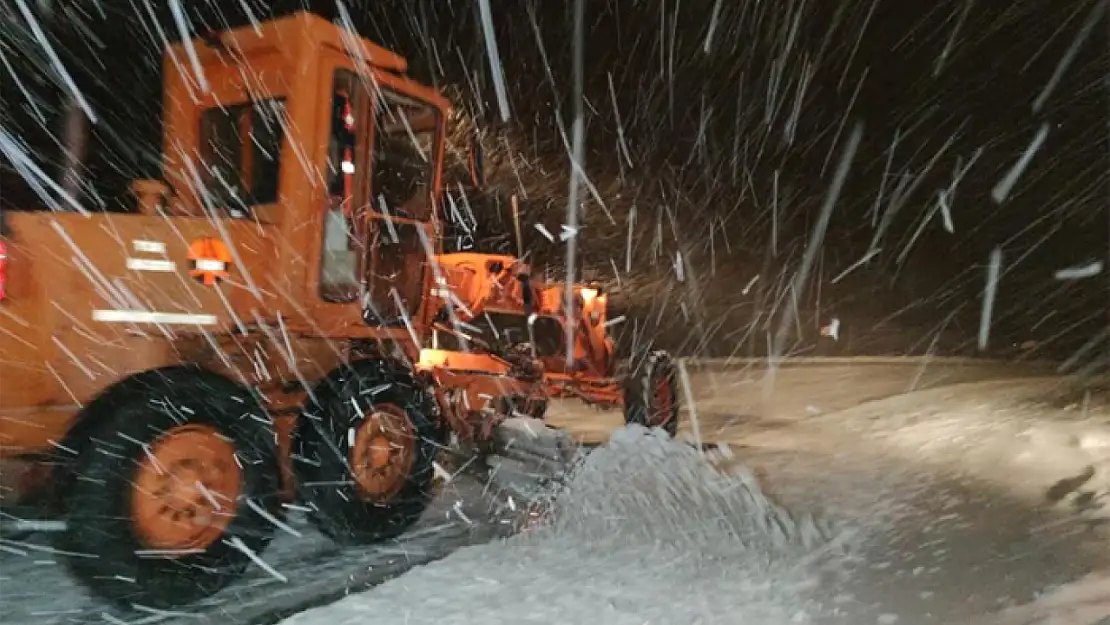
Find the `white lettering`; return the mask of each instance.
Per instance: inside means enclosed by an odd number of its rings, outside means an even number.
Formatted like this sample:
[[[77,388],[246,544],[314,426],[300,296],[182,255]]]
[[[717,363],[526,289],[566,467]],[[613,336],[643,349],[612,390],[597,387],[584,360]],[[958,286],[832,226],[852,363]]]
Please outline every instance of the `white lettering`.
[[[211,314],[192,314],[134,310],[121,310],[117,309],[111,310],[99,309],[92,312],[93,320],[108,323],[125,323],[171,325],[188,325],[209,326],[218,324],[218,318]]]
[[[132,242],[134,250],[141,253],[164,254],[166,253],[166,246],[162,241],[140,240],[133,240]]]
[[[167,272],[172,272],[176,270],[177,266],[175,262],[166,260],[135,258],[127,258],[127,268],[134,271]]]

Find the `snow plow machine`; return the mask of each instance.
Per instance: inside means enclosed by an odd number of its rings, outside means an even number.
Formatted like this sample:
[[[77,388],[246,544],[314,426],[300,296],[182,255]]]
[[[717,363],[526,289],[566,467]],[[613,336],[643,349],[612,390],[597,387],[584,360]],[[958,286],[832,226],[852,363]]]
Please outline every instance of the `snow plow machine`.
[[[550,398],[574,398],[603,409],[624,408],[626,422],[664,429],[673,436],[677,433],[679,411],[675,370],[666,351],[653,351],[640,355],[622,375],[618,375],[613,340],[607,335],[607,296],[599,285],[573,284],[568,308],[565,283],[544,283],[532,279],[529,266],[514,256],[462,252],[437,255],[435,264],[440,274],[430,297],[433,310],[431,346],[421,351],[421,366],[439,370],[455,380],[445,387],[463,388],[491,373],[508,372],[517,357],[538,369],[531,374],[543,380],[542,393],[515,398],[500,411],[543,420]]]
[[[660,354],[643,359],[624,394],[613,378],[613,343],[605,336],[604,299],[582,286],[573,319],[558,311],[562,285],[533,285],[516,259],[443,254],[439,215],[448,102],[437,92],[406,77],[406,60],[311,13],[299,14],[172,44],[164,56],[163,179],[134,181],[134,213],[89,213],[62,192],[43,197],[44,209],[0,212],[0,502],[7,509],[33,510],[56,519],[58,553],[72,575],[96,595],[122,605],[169,607],[196,602],[236,580],[267,545],[290,503],[304,509],[323,533],[342,543],[368,544],[399,536],[421,516],[436,491],[436,459],[454,444],[488,454],[504,453],[524,420],[556,442],[573,440],[538,421],[552,396],[572,394],[607,406],[625,405],[629,420],[674,430],[677,414],[673,372]],[[564,324],[572,324],[574,362],[565,366]],[[497,339],[481,338],[474,329],[484,319]]]

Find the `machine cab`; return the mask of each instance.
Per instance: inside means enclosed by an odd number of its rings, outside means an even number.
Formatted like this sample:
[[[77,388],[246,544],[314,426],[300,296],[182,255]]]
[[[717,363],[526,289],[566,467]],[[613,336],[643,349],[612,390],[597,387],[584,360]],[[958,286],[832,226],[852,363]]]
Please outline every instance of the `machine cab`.
[[[221,32],[170,47],[166,55],[165,167],[174,198],[169,213],[247,221],[273,232],[274,265],[255,269],[276,296],[273,309],[300,323],[300,332],[335,337],[416,339],[412,328],[422,328],[424,296],[432,286],[426,260],[438,250],[435,224],[448,102],[435,91],[405,77],[405,59],[315,15],[299,13],[261,25]],[[136,190],[147,213],[162,201],[148,187]]]

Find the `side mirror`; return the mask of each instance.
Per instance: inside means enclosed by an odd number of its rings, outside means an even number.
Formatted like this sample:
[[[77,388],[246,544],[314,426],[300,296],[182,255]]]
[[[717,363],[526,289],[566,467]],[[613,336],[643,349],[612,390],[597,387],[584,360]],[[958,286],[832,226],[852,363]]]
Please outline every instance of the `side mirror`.
[[[486,185],[486,179],[483,153],[480,138],[475,134],[471,140],[468,158],[468,164],[471,181],[472,186],[477,189],[484,189]]]

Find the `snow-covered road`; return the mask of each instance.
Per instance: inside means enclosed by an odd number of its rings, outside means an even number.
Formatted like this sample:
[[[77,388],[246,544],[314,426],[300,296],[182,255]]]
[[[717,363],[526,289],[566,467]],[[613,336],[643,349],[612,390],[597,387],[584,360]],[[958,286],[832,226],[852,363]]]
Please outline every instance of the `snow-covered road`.
[[[144,612],[124,613],[93,598],[67,576],[60,563],[52,557],[49,536],[40,534],[21,540],[0,540],[0,623],[7,625],[56,625],[86,623],[183,623],[232,625],[274,622],[286,615],[335,600],[402,573],[415,565],[444,556],[464,545],[482,543],[506,532],[512,518],[500,498],[485,491],[485,485],[463,475],[447,486],[416,528],[400,539],[370,548],[340,548],[315,530],[298,512],[291,513],[287,523],[299,536],[281,532],[261,557],[272,569],[288,579],[283,582],[259,568],[252,569],[244,579],[197,606],[175,612]]]
[[[388,614],[407,623],[675,623],[877,623],[942,624],[964,623],[1033,599],[1037,593],[1110,565],[1110,551],[1094,504],[1110,482],[1103,474],[1110,454],[1102,429],[1110,419],[1104,403],[1071,392],[1059,379],[1042,377],[1000,381],[987,374],[968,383],[882,398],[881,392],[854,408],[836,404],[850,390],[815,384],[807,397],[792,384],[785,403],[768,402],[760,392],[762,413],[749,407],[730,424],[715,429],[713,438],[744,444],[725,465],[753,467],[769,495],[796,513],[816,512],[833,525],[832,542],[811,550],[741,539],[722,529],[714,487],[675,496],[674,480],[619,492],[620,480],[642,480],[647,470],[613,469],[614,483],[596,488],[598,496],[578,507],[595,532],[570,531],[559,526],[524,537],[469,548],[362,594],[294,617],[286,625],[344,625],[363,621],[370,614]],[[653,474],[665,476],[686,471],[674,452],[671,462],[655,456]],[[721,420],[730,401],[717,395],[701,406]],[[1058,499],[1071,477],[1086,475],[1089,466],[1095,474],[1077,490]],[[851,375],[890,381],[900,374],[887,368]],[[733,377],[724,384],[735,390],[744,386]],[[750,399],[738,394],[730,399],[736,406]],[[554,415],[570,424],[582,417]],[[667,522],[645,520],[662,515]]]
[[[126,615],[109,612],[69,581],[48,554],[29,545],[6,542],[0,558],[0,609],[4,623],[176,622],[267,623],[312,606],[322,606],[293,618],[290,625],[361,623],[370,614],[396,622],[560,622],[653,623],[692,622],[954,623],[1029,599],[1048,585],[1069,581],[1108,563],[1103,530],[1092,522],[1098,511],[1075,512],[1086,496],[1073,493],[1052,504],[1044,496],[1060,480],[1097,468],[1085,487],[1104,488],[1102,463],[1110,458],[1110,447],[1092,416],[1110,421],[1105,404],[1081,397],[1064,397],[1058,380],[1038,376],[1044,370],[922,361],[853,364],[843,362],[780,368],[772,392],[766,392],[764,370],[690,369],[702,438],[731,444],[734,458],[718,458],[719,465],[752,467],[766,493],[796,513],[815,512],[834,525],[833,541],[813,550],[756,541],[712,540],[707,527],[721,528],[698,514],[668,515],[637,492],[651,492],[651,481],[627,492],[622,516],[617,525],[606,515],[608,542],[596,534],[531,535],[462,550],[356,596],[334,601],[402,570],[496,535],[500,524],[484,522],[491,500],[477,483],[460,479],[439,501],[413,537],[375,549],[341,551],[301,523],[302,537],[283,536],[264,554],[268,562],[290,579],[283,585],[261,571],[186,614]],[[552,420],[588,438],[601,439],[620,424],[619,416],[562,404],[553,407]],[[684,498],[668,505],[681,511],[707,510],[705,495],[686,483]],[[645,536],[669,526],[658,543],[645,543]],[[643,529],[648,513],[657,521]]]

